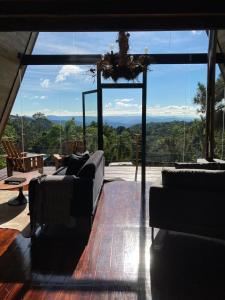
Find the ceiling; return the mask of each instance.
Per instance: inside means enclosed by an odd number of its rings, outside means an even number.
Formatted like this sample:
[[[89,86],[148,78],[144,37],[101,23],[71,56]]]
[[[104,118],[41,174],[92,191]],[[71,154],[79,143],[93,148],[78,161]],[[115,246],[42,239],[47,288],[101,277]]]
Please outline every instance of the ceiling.
[[[172,30],[205,29],[221,29],[225,28],[225,10],[223,1],[217,1],[216,6],[214,1],[203,1],[205,2],[191,0],[187,1],[167,0],[139,0],[138,2],[127,0],[101,0],[96,1],[92,0],[30,0],[0,0],[1,9],[0,12],[0,25],[1,31],[112,31],[127,30],[131,31],[140,30]]]

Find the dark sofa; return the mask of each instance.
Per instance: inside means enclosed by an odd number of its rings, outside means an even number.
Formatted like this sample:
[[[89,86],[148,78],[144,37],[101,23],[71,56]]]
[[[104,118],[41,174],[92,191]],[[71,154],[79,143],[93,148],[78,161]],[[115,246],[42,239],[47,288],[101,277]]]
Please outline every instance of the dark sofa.
[[[149,202],[150,224],[154,231],[154,227],[157,228],[201,235],[219,238],[225,238],[225,171],[221,170],[177,169],[166,169],[162,171],[162,182],[150,188]]]
[[[105,163],[104,156],[104,151],[99,150],[90,156],[90,157],[81,168],[76,175],[66,175],[69,166],[64,166],[59,169],[52,175],[48,175],[41,178],[32,179],[29,185],[29,203],[31,227],[32,232],[34,235],[37,224],[42,225],[46,222],[50,222],[52,221],[43,221],[44,218],[42,218],[44,201],[47,202],[46,195],[52,187],[51,186],[55,187],[56,191],[56,198],[62,197],[54,202],[54,198],[52,209],[56,211],[57,215],[57,204],[58,206],[58,210],[64,210],[65,206],[68,206],[68,200],[69,202],[70,211],[69,214],[75,220],[82,220],[82,226],[86,227],[87,231],[90,232],[94,215],[103,183],[104,177],[104,167]],[[53,220],[55,224],[57,220]],[[53,197],[51,194],[49,198]]]

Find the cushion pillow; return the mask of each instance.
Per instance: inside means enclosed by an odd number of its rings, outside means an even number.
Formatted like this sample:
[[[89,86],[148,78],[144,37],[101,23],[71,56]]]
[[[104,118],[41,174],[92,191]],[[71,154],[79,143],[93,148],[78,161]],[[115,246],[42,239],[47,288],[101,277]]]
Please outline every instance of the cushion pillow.
[[[69,156],[64,159],[64,163],[62,164],[67,167],[66,171],[66,175],[77,175],[80,169],[85,163],[89,158],[89,154],[85,153],[87,154],[81,155],[79,155],[73,154]]]
[[[102,150],[98,150],[93,154],[92,154],[90,158],[88,160],[83,166],[78,173],[78,177],[92,178],[93,180],[95,177],[95,173],[98,167],[102,162],[104,158],[104,153]]]

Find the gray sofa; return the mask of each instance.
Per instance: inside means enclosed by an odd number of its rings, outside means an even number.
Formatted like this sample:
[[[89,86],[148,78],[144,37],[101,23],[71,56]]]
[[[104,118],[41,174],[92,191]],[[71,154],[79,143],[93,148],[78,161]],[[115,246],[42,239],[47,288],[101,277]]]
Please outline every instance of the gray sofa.
[[[157,228],[182,232],[196,234],[213,237],[221,238],[225,238],[225,171],[221,170],[178,169],[164,169],[162,172],[162,182],[150,188],[149,203],[150,225],[153,229],[153,235],[154,233],[154,228]]]
[[[90,157],[81,168],[76,175],[66,175],[69,166],[65,166],[59,169],[51,176],[47,175],[40,178],[32,179],[29,185],[29,201],[30,217],[32,234],[34,235],[38,224],[41,225],[47,225],[64,223],[72,217],[76,222],[82,220],[82,226],[85,227],[87,232],[90,232],[94,215],[103,183],[104,177],[104,167],[105,163],[103,151],[98,150],[93,154]]]

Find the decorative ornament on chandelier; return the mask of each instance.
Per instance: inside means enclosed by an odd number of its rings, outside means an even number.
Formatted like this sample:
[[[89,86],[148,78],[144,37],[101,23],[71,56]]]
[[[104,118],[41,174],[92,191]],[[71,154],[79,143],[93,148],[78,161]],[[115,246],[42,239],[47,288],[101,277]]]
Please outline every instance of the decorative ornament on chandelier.
[[[120,78],[124,78],[127,80],[134,80],[141,73],[148,70],[148,66],[149,66],[151,62],[151,58],[148,54],[148,48],[144,49],[145,54],[141,55],[128,55],[129,47],[129,40],[130,34],[123,31],[120,31],[118,35],[118,40],[116,41],[119,45],[119,52],[114,54],[111,45],[111,51],[102,56],[101,60],[97,62],[97,70],[101,71],[104,79],[108,79],[111,78],[115,83]]]

